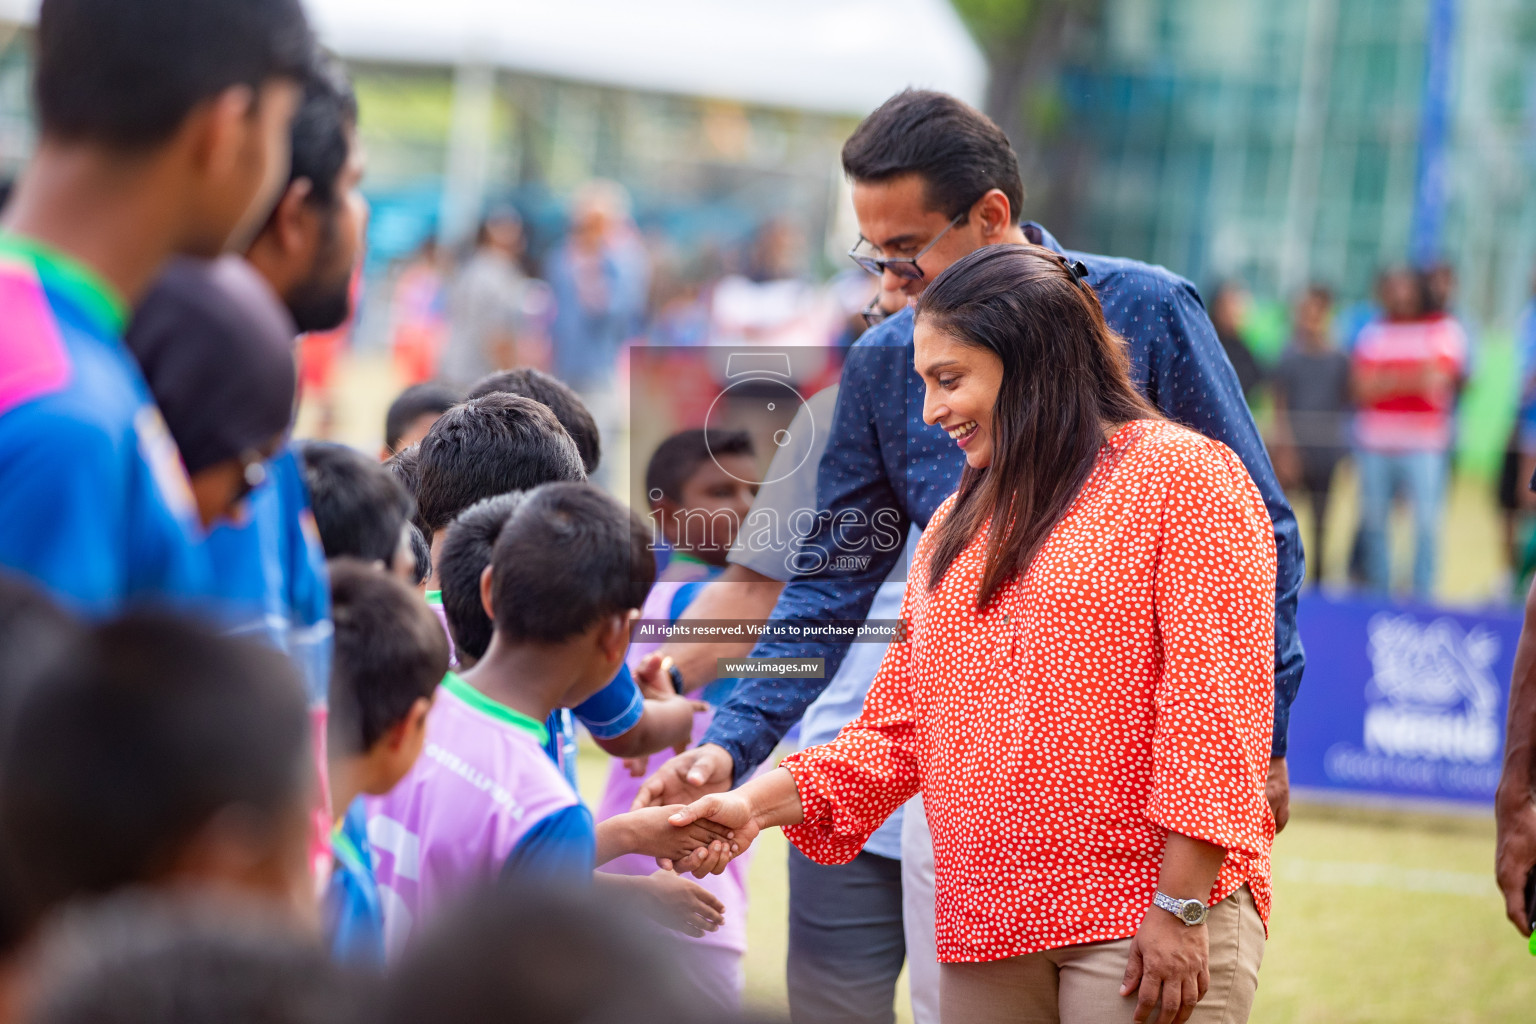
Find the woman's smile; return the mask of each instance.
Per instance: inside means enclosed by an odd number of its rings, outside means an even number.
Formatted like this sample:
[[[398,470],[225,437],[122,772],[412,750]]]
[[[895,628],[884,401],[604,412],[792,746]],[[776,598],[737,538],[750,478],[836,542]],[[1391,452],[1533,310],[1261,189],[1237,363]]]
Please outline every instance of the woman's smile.
[[[979,428],[979,424],[975,420],[970,420],[953,427],[944,428],[948,434],[962,449],[972,440]]]

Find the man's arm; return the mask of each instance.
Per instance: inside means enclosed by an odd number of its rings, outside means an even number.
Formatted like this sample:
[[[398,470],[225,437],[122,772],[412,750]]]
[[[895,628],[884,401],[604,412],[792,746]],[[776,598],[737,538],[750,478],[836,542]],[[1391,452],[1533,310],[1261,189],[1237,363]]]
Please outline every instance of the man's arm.
[[[745,566],[733,562],[714,580],[704,586],[682,614],[679,620],[702,619],[740,621],[767,620],[771,615],[785,584]],[[671,658],[681,674],[686,692],[693,692],[715,679],[718,658],[744,658],[752,651],[753,641],[721,641],[712,643],[669,643],[660,648],[660,653]]]
[[[1504,762],[1495,803],[1497,830],[1496,853],[1496,880],[1506,899],[1506,915],[1522,934],[1530,935],[1533,923],[1528,919],[1525,898],[1525,884],[1536,864],[1536,582],[1526,598],[1524,624],[1516,650],[1511,682]]]
[[[1285,757],[1289,712],[1300,683],[1306,659],[1296,626],[1297,599],[1305,572],[1297,521],[1279,482],[1237,381],[1198,295],[1188,283],[1179,282],[1165,289],[1164,308],[1159,311],[1170,335],[1166,344],[1149,350],[1148,396],[1170,417],[1226,444],[1239,456],[1260,491],[1274,526],[1277,560],[1275,612],[1275,691],[1272,756],[1278,762]],[[1277,826],[1284,826],[1285,803],[1276,807]]]
[[[816,521],[800,545],[793,568],[800,574],[783,588],[771,616],[777,627],[811,627],[831,621],[863,622],[883,582],[902,558],[911,521],[906,508],[906,495],[888,478],[881,431],[899,430],[903,443],[909,426],[906,405],[910,354],[906,347],[855,346],[845,364],[827,445],[816,472]],[[757,643],[752,658],[824,658],[824,674],[818,679],[757,678],[744,681],[725,705],[718,709],[702,743],[719,747],[731,757],[733,779],[744,780],[766,757],[831,681],[847,652],[848,640],[791,641],[771,639]]]

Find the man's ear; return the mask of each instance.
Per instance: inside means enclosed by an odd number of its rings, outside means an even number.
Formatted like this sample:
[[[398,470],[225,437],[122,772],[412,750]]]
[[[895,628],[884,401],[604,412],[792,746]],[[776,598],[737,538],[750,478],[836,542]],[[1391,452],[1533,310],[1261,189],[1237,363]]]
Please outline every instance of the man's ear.
[[[193,161],[198,170],[219,181],[246,157],[246,138],[251,129],[250,121],[257,95],[249,85],[235,85],[200,103],[193,111],[179,131],[186,138]]]
[[[495,619],[492,596],[493,592],[492,586],[493,580],[493,566],[488,565],[483,571],[480,577],[480,592],[482,607],[487,617],[494,623]]]
[[[985,244],[995,244],[1014,225],[1013,213],[1008,197],[999,189],[994,188],[985,193],[973,207],[973,214],[977,219]]]
[[[307,178],[298,178],[291,182],[281,195],[265,227],[256,242],[274,245],[282,255],[291,257],[314,248],[318,234],[316,212],[309,202],[314,184]]]

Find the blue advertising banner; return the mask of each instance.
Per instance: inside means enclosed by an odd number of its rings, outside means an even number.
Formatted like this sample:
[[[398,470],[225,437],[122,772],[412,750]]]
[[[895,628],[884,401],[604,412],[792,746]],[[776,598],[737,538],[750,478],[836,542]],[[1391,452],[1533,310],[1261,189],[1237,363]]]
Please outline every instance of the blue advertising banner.
[[[1308,664],[1290,722],[1288,764],[1293,787],[1366,795],[1491,805],[1500,774],[1508,685],[1522,619],[1513,613],[1470,614],[1368,599],[1338,600],[1306,594],[1300,602],[1298,620]]]

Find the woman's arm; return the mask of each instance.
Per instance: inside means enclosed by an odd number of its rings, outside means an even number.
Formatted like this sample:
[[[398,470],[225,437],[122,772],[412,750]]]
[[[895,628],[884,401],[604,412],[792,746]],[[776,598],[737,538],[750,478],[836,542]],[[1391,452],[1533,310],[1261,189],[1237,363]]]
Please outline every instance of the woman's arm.
[[[1171,913],[1154,905],[1148,908],[1132,944],[1120,995],[1139,994],[1134,1021],[1141,1024],[1161,1007],[1160,1021],[1183,1023],[1209,988],[1209,938],[1206,924],[1188,926]],[[1227,852],[1222,847],[1177,833],[1169,833],[1159,875],[1158,891],[1177,900],[1208,900]]]

